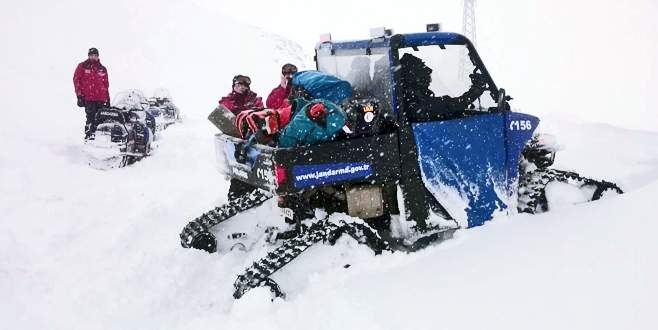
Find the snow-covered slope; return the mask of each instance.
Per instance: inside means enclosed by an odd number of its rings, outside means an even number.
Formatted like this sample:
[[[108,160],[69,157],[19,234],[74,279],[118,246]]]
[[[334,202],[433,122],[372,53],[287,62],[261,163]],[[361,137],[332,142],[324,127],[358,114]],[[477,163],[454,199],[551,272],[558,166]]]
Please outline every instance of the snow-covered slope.
[[[560,207],[557,211],[536,216],[520,215],[496,220],[480,228],[459,232],[455,239],[412,255],[398,253],[377,256],[346,238],[334,247],[316,246],[275,276],[289,296],[289,300],[270,303],[267,289],[254,289],[238,302],[231,298],[233,280],[246,266],[247,253],[235,251],[221,256],[180,248],[177,235],[185,222],[224,200],[226,186],[213,167],[211,129],[203,118],[189,118],[166,131],[158,153],[128,168],[104,172],[89,169],[81,159],[79,141],[58,140],[43,136],[13,142],[9,147],[22,157],[15,159],[6,154],[2,158],[0,269],[0,290],[5,293],[0,314],[16,328],[113,328],[229,328],[240,329],[365,328],[378,329],[417,328],[585,328],[610,329],[625,325],[635,329],[651,329],[656,323],[651,314],[658,288],[652,279],[658,276],[656,229],[652,207],[658,188],[658,134],[623,130],[597,125],[560,123],[552,126],[562,132],[578,130],[587,136],[607,136],[626,145],[612,144],[569,137],[561,142],[567,147],[559,156],[565,169],[596,169],[596,174],[623,183],[625,195],[587,204]],[[251,219],[273,216],[270,203],[243,216]],[[609,157],[611,148],[622,150],[623,157]]]
[[[3,120],[0,132],[0,317],[5,327],[16,329],[428,329],[655,329],[658,325],[652,311],[658,303],[658,273],[656,225],[653,207],[658,190],[658,133],[627,130],[610,126],[547,118],[540,127],[556,136],[565,149],[558,154],[557,166],[620,183],[627,194],[587,204],[566,206],[539,216],[519,215],[499,219],[476,229],[458,232],[455,239],[414,254],[395,253],[377,256],[346,238],[333,247],[315,246],[275,276],[290,298],[270,302],[267,289],[255,289],[236,302],[231,297],[235,276],[245,268],[248,254],[236,250],[222,256],[180,248],[178,234],[186,222],[225,200],[227,184],[215,170],[212,139],[215,130],[205,118],[219,96],[228,92],[231,77],[238,72],[252,75],[255,90],[264,96],[276,83],[280,63],[303,61],[295,44],[197,7],[172,3],[149,11],[133,11],[130,2],[119,1],[103,8],[104,25],[96,17],[80,16],[77,22],[62,20],[85,4],[67,2],[46,9],[35,4],[9,8],[1,21],[19,32],[0,36],[14,51],[0,53]],[[112,94],[126,88],[168,87],[186,118],[165,131],[158,152],[128,168],[101,172],[88,167],[81,156],[83,113],[75,105],[71,77],[74,68],[91,45],[97,46],[110,72]],[[272,217],[271,203],[242,215],[244,220]],[[193,15],[199,19],[179,25],[177,14]]]

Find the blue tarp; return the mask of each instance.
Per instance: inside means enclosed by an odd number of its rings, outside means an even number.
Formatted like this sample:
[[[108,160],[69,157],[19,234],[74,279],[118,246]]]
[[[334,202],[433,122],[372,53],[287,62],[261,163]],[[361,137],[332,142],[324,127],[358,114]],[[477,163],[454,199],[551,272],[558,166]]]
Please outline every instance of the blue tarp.
[[[352,88],[349,82],[327,73],[313,70],[304,71],[298,72],[293,76],[292,83],[295,86],[301,86],[315,99],[323,99],[334,103],[339,104],[346,99],[352,96]]]

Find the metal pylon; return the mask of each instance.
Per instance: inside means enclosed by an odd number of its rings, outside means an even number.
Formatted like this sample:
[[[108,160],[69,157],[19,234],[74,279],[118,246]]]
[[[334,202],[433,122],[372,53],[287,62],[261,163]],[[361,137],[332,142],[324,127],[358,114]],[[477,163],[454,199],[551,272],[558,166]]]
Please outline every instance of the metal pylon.
[[[462,34],[468,38],[472,42],[475,47],[476,45],[476,32],[475,9],[475,0],[463,0],[463,13],[462,30]],[[462,55],[460,59],[460,76],[464,77],[470,73],[467,67],[467,54],[465,49],[462,50]]]

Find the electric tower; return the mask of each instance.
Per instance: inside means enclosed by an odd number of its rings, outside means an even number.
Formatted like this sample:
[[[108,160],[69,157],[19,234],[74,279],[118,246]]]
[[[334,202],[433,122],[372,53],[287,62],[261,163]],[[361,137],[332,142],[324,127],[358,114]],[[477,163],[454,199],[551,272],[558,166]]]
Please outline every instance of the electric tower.
[[[475,10],[475,0],[463,0],[463,11],[462,30],[462,34],[468,38],[472,42],[475,47],[476,45],[476,33]],[[460,71],[461,77],[465,77],[463,76],[470,73],[465,71],[467,71],[467,60],[466,49],[462,50],[462,55],[460,59]]]

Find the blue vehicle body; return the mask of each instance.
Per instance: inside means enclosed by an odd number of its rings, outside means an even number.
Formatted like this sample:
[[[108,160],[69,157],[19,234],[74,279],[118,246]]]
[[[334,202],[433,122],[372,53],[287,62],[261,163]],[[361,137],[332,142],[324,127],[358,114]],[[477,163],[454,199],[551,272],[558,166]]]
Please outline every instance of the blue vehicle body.
[[[457,33],[428,32],[396,35],[363,40],[322,42],[316,46],[316,72],[328,73],[349,82],[353,91],[343,90],[341,94],[352,94],[352,99],[368,105],[355,112],[361,124],[380,123],[373,131],[313,146],[286,148],[255,147],[259,152],[246,152],[253,158],[241,164],[232,155],[242,142],[224,136],[217,145],[220,162],[229,164],[224,172],[233,177],[282,195],[302,193],[325,186],[343,186],[346,190],[356,184],[380,186],[386,191],[393,183],[402,193],[403,201],[399,201],[405,219],[416,223],[419,229],[429,228],[433,214],[454,220],[462,227],[480,226],[498,213],[516,209],[519,156],[540,120],[532,115],[511,112],[504,91],[499,90],[470,41]],[[465,75],[470,81],[461,80],[454,84],[463,90],[478,85],[482,91],[465,106],[453,106],[447,115],[422,117],[425,105],[420,102],[419,117],[413,112],[402,82],[401,58],[403,53],[418,54],[436,50],[437,55],[446,57],[432,71],[432,98],[441,100],[443,81],[433,76],[454,66],[454,55],[462,51],[470,65]],[[444,98],[456,102],[461,99],[447,88]],[[338,105],[345,108],[349,118],[352,105],[345,102]],[[398,207],[388,203],[390,214],[398,212]],[[431,64],[434,59],[429,56],[422,60]],[[306,71],[310,78],[314,71]]]
[[[341,51],[346,54],[365,50],[365,55],[384,54],[389,63],[389,70],[384,73],[389,82],[390,106],[401,124],[400,141],[400,151],[404,169],[404,154],[412,154],[417,163],[424,186],[453,218],[457,218],[462,226],[477,226],[492,218],[496,213],[516,206],[519,157],[526,143],[531,137],[540,119],[529,115],[510,112],[505,98],[500,98],[500,92],[470,41],[459,33],[427,32],[388,36],[373,39],[338,42],[327,42],[318,44],[316,57],[319,71],[333,65],[322,65],[322,56],[340,56]],[[417,51],[419,47],[437,46],[444,50],[447,45],[460,46],[465,48],[476,71],[485,82],[491,97],[499,103],[495,109],[485,109],[476,115],[459,117],[451,119],[422,122],[407,122],[402,114],[405,105],[399,90],[400,49],[410,48]],[[419,189],[417,184],[410,186],[407,190]],[[408,153],[405,148],[411,148]]]
[[[492,217],[494,213],[515,206],[518,172],[518,161],[523,147],[538,124],[538,118],[524,114],[506,112],[477,116],[455,120],[413,124],[413,132],[419,155],[418,160],[424,182],[435,198],[448,209],[451,201],[446,200],[445,191],[450,189],[458,194],[466,203],[462,210],[447,210],[454,218],[465,212],[467,227],[479,226]],[[511,124],[516,121],[522,121],[529,124],[522,130]]]

